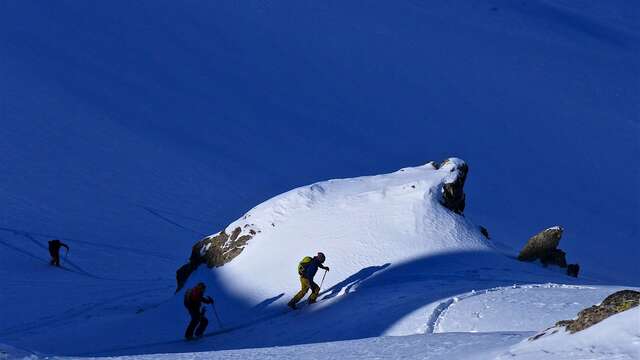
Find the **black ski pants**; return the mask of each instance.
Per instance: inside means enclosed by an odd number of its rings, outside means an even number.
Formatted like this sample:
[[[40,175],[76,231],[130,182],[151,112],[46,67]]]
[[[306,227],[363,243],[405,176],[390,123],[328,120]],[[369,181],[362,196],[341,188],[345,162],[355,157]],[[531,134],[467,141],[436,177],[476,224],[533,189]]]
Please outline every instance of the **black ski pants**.
[[[199,305],[197,308],[195,307],[188,308],[188,311],[191,317],[191,320],[186,330],[185,335],[186,339],[190,339],[194,337],[194,329],[195,331],[195,336],[199,337],[203,335],[208,325],[208,319],[204,316],[204,312],[201,311]]]
[[[51,255],[51,259],[50,264],[56,266],[60,267],[60,261],[59,250],[55,250],[49,249],[50,255]]]

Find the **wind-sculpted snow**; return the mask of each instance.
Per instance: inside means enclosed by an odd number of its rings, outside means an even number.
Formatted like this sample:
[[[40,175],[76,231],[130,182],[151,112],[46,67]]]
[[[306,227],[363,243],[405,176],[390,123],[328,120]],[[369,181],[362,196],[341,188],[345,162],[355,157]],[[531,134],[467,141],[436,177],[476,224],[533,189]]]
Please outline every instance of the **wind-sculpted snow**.
[[[495,359],[497,360],[512,359],[533,360],[542,359],[607,360],[605,359],[634,360],[640,358],[640,328],[637,323],[640,318],[640,308],[635,308],[615,315],[589,328],[574,334],[561,330],[550,335],[532,341],[526,340],[513,346],[503,354]]]
[[[458,169],[466,166],[461,159],[449,159],[438,170],[430,164],[414,168],[405,168],[390,174],[321,182],[292,190],[258,205],[241,218],[227,227],[227,234],[238,228],[246,232],[252,231],[256,234],[248,243],[245,250],[231,262],[213,270],[222,282],[239,293],[260,300],[283,292],[290,296],[299,286],[297,275],[297,263],[304,257],[322,251],[327,255],[326,265],[332,267],[323,285],[328,288],[365,268],[390,263],[394,265],[422,257],[457,251],[490,251],[491,246],[481,234],[479,228],[464,217],[454,213],[440,204],[444,184],[452,182],[459,176]]]

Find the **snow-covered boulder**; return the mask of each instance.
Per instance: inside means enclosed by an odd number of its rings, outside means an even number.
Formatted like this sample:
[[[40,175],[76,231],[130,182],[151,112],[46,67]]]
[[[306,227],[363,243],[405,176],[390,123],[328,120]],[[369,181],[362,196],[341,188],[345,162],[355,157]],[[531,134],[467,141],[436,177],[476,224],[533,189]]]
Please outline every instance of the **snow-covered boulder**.
[[[466,202],[466,196],[463,189],[468,171],[468,165],[459,159],[451,158],[444,161],[440,167],[436,163],[432,162],[433,166],[445,168],[456,174],[453,178],[444,183],[442,187],[442,204],[449,209],[459,214],[462,214],[465,208]]]
[[[534,261],[539,259],[544,264],[554,264],[565,268],[567,265],[565,252],[557,248],[563,233],[563,228],[559,226],[554,226],[543,231],[530,238],[521,251],[518,257],[519,260],[524,261]]]
[[[295,267],[301,258],[322,251],[327,255],[327,265],[331,267],[331,280],[327,279],[326,286],[344,279],[367,267],[412,260],[427,255],[453,251],[488,250],[492,248],[477,226],[457,214],[464,209],[464,193],[462,189],[468,168],[463,160],[451,157],[438,166],[433,163],[411,168],[405,168],[389,174],[325,181],[295,189],[268,200],[252,209],[221,232],[202,239],[196,245],[201,261],[214,268],[219,279],[234,278],[226,284],[245,284],[257,297],[272,295],[275,288],[289,293],[299,286]],[[268,277],[256,282],[256,274],[264,273],[268,268]]]

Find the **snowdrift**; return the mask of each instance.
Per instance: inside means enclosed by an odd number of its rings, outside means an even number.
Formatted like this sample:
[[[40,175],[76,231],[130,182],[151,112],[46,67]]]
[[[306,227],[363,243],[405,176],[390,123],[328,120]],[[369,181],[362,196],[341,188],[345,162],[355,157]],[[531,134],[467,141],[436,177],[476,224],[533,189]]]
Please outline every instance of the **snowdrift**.
[[[446,160],[439,169],[432,163],[417,167],[401,169],[391,174],[321,182],[295,189],[273,198],[255,207],[240,219],[230,224],[224,232],[231,234],[238,228],[242,229],[241,234],[255,234],[241,254],[224,266],[213,270],[220,281],[230,287],[231,291],[256,301],[261,301],[276,294],[285,293],[284,301],[299,288],[297,265],[301,258],[322,251],[327,255],[326,265],[331,268],[324,283],[326,289],[366,268],[391,266],[426,256],[455,251],[489,251],[491,247],[475,225],[462,216],[454,213],[441,204],[442,190],[444,184],[453,182],[459,175],[459,167],[465,163],[459,159],[453,158]],[[317,282],[323,277],[320,270]]]
[[[640,345],[638,341],[640,337],[640,328],[638,324],[640,317],[640,308],[635,308],[612,316],[589,328],[573,334],[561,329],[551,335],[545,336],[533,341],[524,341],[511,347],[511,349],[497,359],[567,359],[637,359],[640,355]]]

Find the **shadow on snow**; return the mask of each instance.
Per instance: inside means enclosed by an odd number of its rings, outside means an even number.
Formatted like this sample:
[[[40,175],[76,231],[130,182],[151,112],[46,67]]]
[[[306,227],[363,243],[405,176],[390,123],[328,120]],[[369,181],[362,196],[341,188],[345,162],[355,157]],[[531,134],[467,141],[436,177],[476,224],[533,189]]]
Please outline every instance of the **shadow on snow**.
[[[557,282],[571,284],[579,280],[566,276],[559,268],[543,268],[536,264],[522,263],[493,252],[470,251],[445,253],[423,257],[393,266],[386,264],[364,268],[324,291],[318,304],[295,311],[289,311],[280,299],[284,297],[284,293],[275,294],[257,305],[229,291],[217,277],[215,271],[200,268],[189,281],[186,288],[193,286],[198,280],[209,283],[208,292],[216,298],[216,307],[225,327],[219,330],[214,317],[210,315],[210,327],[205,338],[198,342],[186,343],[179,338],[187,321],[187,317],[181,303],[182,290],[170,304],[148,315],[155,317],[177,312],[182,321],[175,320],[175,340],[93,351],[97,355],[128,355],[165,352],[169,353],[281,346],[311,343],[357,339],[382,335],[401,319],[426,305],[466,292],[516,284]],[[430,314],[425,313],[423,317],[426,325]]]

